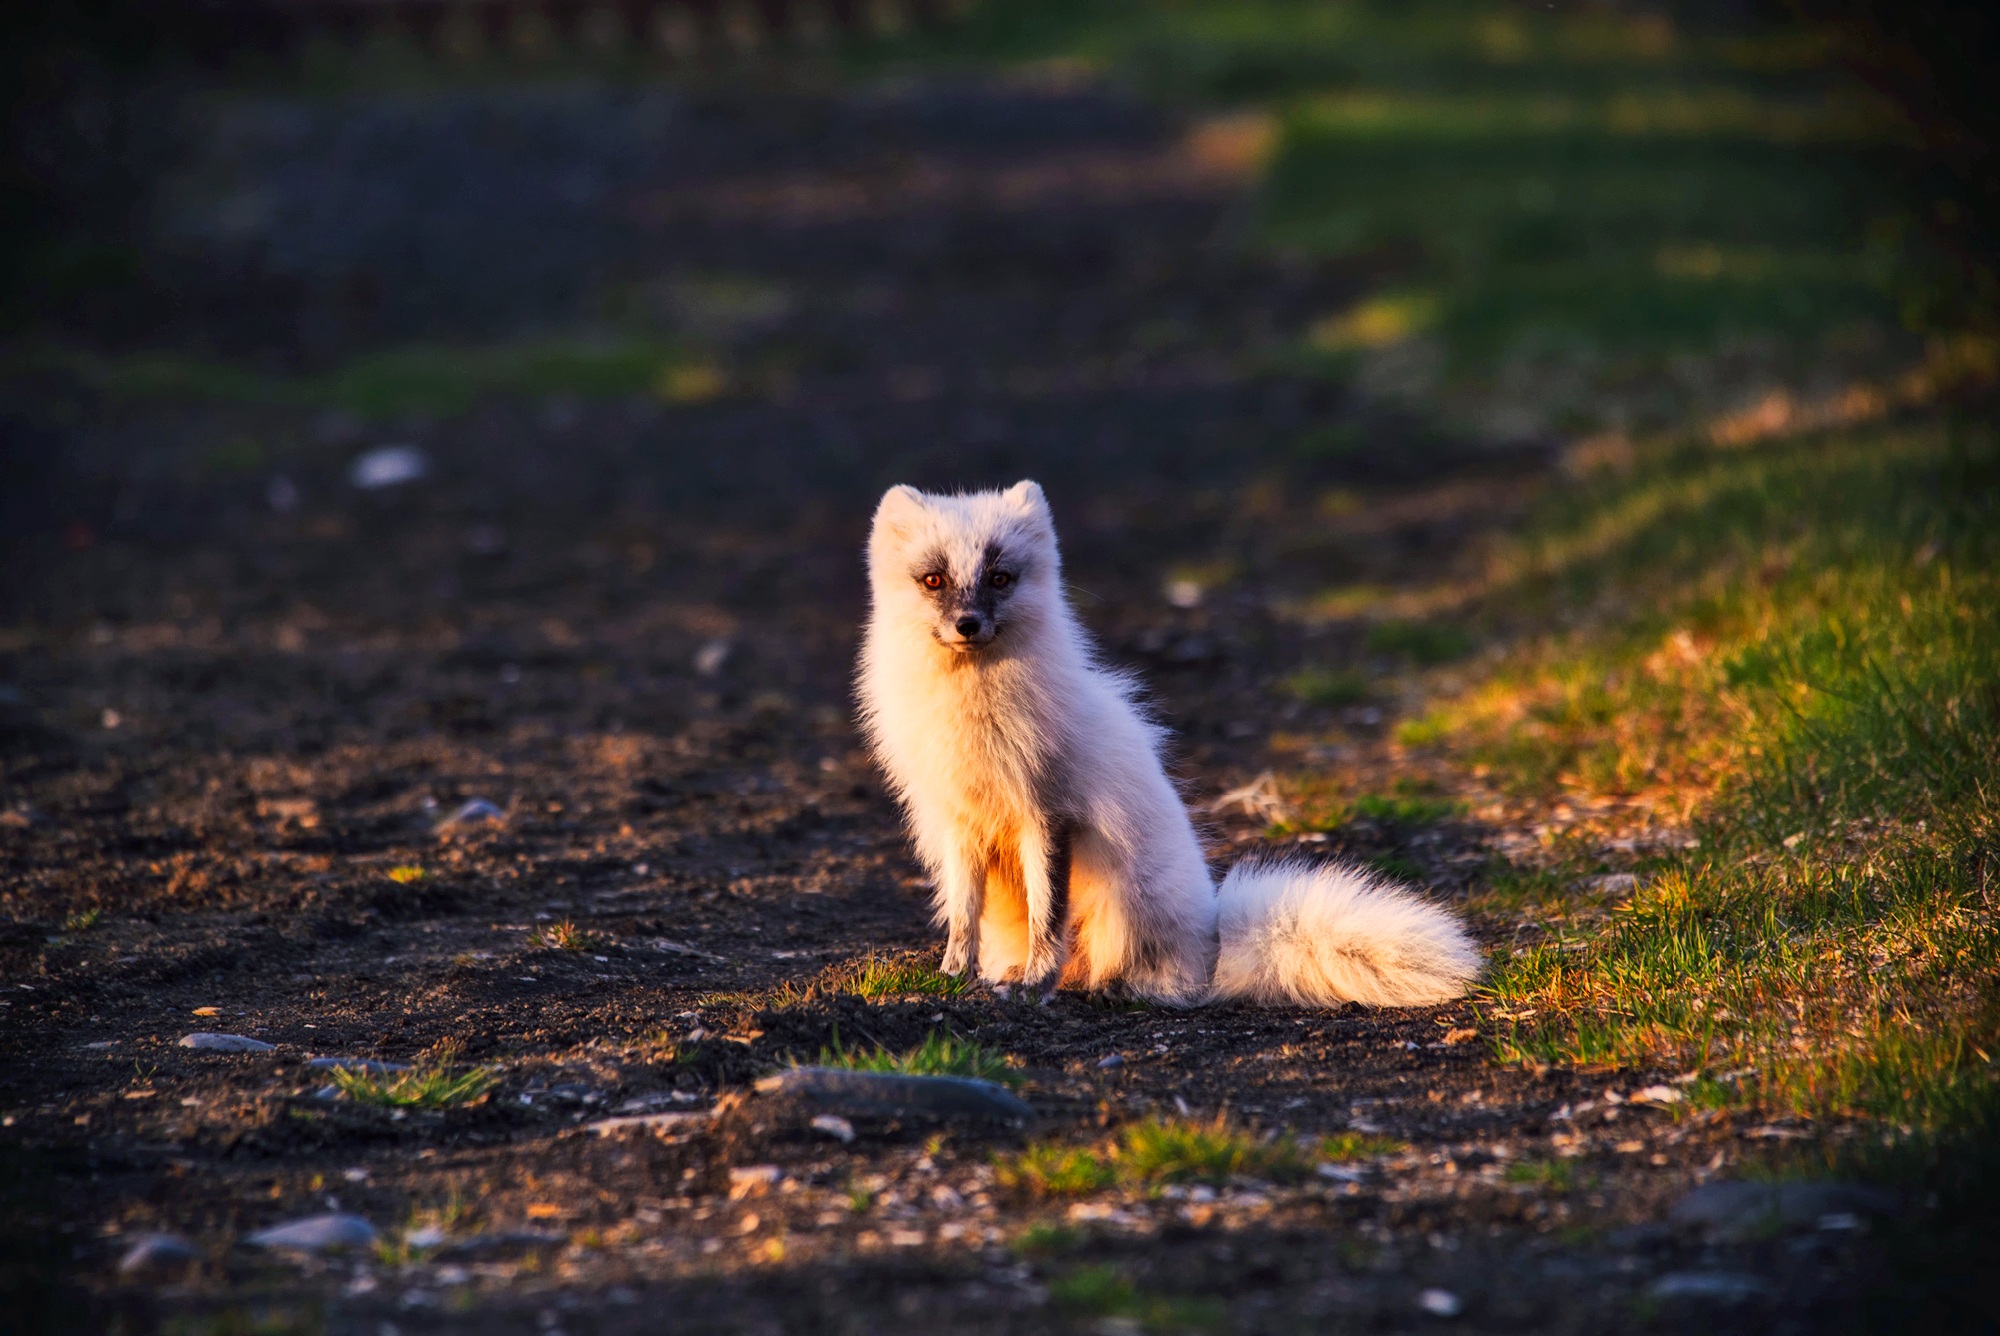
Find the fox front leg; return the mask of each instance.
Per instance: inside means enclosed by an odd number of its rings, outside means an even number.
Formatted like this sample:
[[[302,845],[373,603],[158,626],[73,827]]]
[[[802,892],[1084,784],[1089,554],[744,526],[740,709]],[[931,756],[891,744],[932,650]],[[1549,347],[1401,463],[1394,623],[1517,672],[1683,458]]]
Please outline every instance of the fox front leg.
[[[1046,831],[1036,832],[1021,842],[1021,854],[1029,924],[1029,949],[1021,980],[1024,994],[1045,1001],[1052,996],[1066,961],[1068,942],[1068,918],[1074,829],[1068,822],[1055,820]]]
[[[949,861],[939,879],[938,894],[947,929],[947,942],[941,964],[943,974],[955,977],[968,977],[977,970],[980,951],[980,922],[984,907],[986,861],[984,857],[963,852]]]

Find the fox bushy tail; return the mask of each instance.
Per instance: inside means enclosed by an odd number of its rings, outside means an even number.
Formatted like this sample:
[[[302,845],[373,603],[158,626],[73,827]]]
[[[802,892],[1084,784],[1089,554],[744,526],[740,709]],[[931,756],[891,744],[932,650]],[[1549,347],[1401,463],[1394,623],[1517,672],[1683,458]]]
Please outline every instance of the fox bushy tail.
[[[1212,997],[1266,1003],[1322,1006],[1351,1001],[1373,1006],[1409,1006],[1441,1003],[1461,996],[1479,971],[1479,952],[1453,915],[1373,873],[1338,864],[1313,865],[1289,862],[1254,862],[1233,867],[1219,887],[1219,955],[1213,978]]]

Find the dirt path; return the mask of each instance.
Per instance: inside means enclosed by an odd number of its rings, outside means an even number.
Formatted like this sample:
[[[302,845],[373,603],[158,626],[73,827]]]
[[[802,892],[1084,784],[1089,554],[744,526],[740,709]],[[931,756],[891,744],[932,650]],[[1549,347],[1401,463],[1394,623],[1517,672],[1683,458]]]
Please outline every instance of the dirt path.
[[[1546,1331],[1823,1324],[1875,1263],[1860,1230],[1718,1245],[1659,1226],[1669,1202],[1736,1156],[1737,1128],[1609,1100],[1669,1074],[1502,1071],[1455,1035],[1471,1012],[1157,1011],[1068,994],[1038,1010],[976,996],[855,998],[835,985],[860,959],[935,959],[922,885],[847,714],[865,518],[881,487],[1044,482],[1088,622],[1156,692],[1190,794],[1204,802],[1276,764],[1381,784],[1408,769],[1381,737],[1396,685],[1338,708],[1300,705],[1279,684],[1303,665],[1353,660],[1359,631],[1288,612],[1328,584],[1428,582],[1519,508],[1540,464],[1441,442],[1284,367],[1289,338],[1370,276],[1251,258],[1242,248],[1249,188],[1231,139],[1091,90],[910,90],[874,96],[695,100],[572,91],[244,110],[182,170],[174,207],[186,283],[231,286],[178,317],[222,348],[252,319],[280,360],[303,366],[393,340],[509,335],[637,308],[715,356],[723,382],[682,402],[488,398],[464,416],[376,425],[323,409],[115,402],[58,379],[15,394],[16,457],[35,463],[0,640],[6,1230],[45,1327],[204,1330],[451,1331],[1276,1330],[1419,1326]],[[1035,1126],[870,1129],[852,1143],[737,1124],[595,1136],[585,1126],[614,1112],[703,1111],[762,1072],[837,1043],[910,1047],[941,1028],[1012,1056]],[[1135,1117],[1224,1111],[1255,1130],[1389,1137],[1409,1147],[1299,1184],[1037,1201],[996,1184],[990,1160],[1030,1136],[1080,1141]],[[502,1077],[477,1107],[402,1115],[322,1096],[315,1054],[407,1060],[449,1039]],[[254,1228],[335,1208],[390,1234],[435,1222],[444,1247],[293,1265],[238,1246]],[[1311,848],[1402,860],[1445,897],[1463,896],[1487,861],[1490,831],[1358,825]],[[190,1277],[114,1273],[133,1236],[165,1229],[203,1252]],[[358,453],[392,443],[423,448],[428,477],[374,492],[346,480]],[[1664,1274],[1761,1274],[1725,1309],[1645,1296]],[[1211,817],[1220,860],[1267,843],[1248,813]],[[255,1035],[276,1052],[233,1056],[178,1046],[191,1030]],[[530,942],[565,921],[587,936],[577,951]],[[1366,448],[1313,456],[1295,443],[1333,435]],[[446,821],[476,799],[499,819]]]

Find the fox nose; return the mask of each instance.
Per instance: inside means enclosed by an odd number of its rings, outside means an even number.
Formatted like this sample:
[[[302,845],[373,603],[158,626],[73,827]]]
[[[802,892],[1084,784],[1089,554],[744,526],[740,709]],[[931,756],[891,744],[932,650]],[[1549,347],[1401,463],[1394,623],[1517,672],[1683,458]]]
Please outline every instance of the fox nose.
[[[978,634],[982,628],[981,620],[977,616],[967,615],[959,618],[955,624],[955,628],[960,636],[969,638]]]

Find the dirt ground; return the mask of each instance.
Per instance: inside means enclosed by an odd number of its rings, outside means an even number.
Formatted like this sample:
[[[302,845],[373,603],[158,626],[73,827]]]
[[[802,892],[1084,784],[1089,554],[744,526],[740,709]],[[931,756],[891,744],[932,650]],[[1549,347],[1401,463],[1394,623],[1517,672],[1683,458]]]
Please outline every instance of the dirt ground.
[[[682,95],[575,89],[234,102],[189,113],[152,241],[169,276],[159,325],[180,340],[303,368],[395,340],[515,337],[640,306],[728,368],[727,386],[702,402],[489,396],[468,414],[372,422],[334,408],[118,399],[53,374],[8,389],[9,571],[0,636],[0,1193],[16,1319],[44,1331],[686,1332],[1840,1329],[1887,1262],[1865,1219],[1721,1242],[1665,1224],[1670,1205],[1793,1131],[1629,1101],[1675,1072],[1530,1072],[1495,1065],[1468,1004],[1423,1011],[1162,1010],[1067,993],[1041,1008],[980,994],[867,999],[803,987],[868,958],[936,960],[924,884],[850,720],[865,521],[882,487],[1045,484],[1083,613],[1113,659],[1141,672],[1177,742],[1175,769],[1198,805],[1275,767],[1376,787],[1428,777],[1384,735],[1418,683],[1386,661],[1367,701],[1318,708],[1282,689],[1301,666],[1364,662],[1358,627],[1298,611],[1329,584],[1419,587],[1447,575],[1543,485],[1550,448],[1473,448],[1381,414],[1284,358],[1296,332],[1378,275],[1258,256],[1244,245],[1250,186],[1226,138],[1089,87],[915,85],[885,92]],[[1036,1200],[996,1183],[992,1160],[1032,1137],[1087,1142],[1136,1117],[1220,1112],[1256,1131],[1387,1135],[1409,1148],[1298,1183]],[[758,1122],[752,1080],[836,1042],[907,1048],[941,1029],[1010,1055],[1033,1125],[872,1125],[853,1141]],[[1397,859],[1447,901],[1475,896],[1499,850],[1533,847],[1526,826],[1469,819],[1413,828],[1351,824],[1303,851]],[[315,1055],[408,1060],[450,1040],[501,1078],[476,1106],[405,1114],[324,1096]],[[251,1230],[329,1209],[444,1231],[437,1245],[297,1261],[242,1246]],[[392,443],[427,451],[427,477],[371,492],[347,480],[356,455]],[[1277,845],[1249,811],[1205,813],[1217,865]],[[193,1264],[121,1275],[131,1239],[157,1230],[192,1241]],[[709,1107],[744,1098],[729,1120],[598,1133],[601,1118]],[[179,1046],[194,1030],[253,1035],[276,1051],[230,1055]],[[1533,929],[1485,912],[1478,929],[1495,950]],[[1333,430],[1363,448],[1309,455],[1295,442]],[[532,940],[563,921],[590,935],[580,951]],[[496,819],[449,821],[475,799]]]

